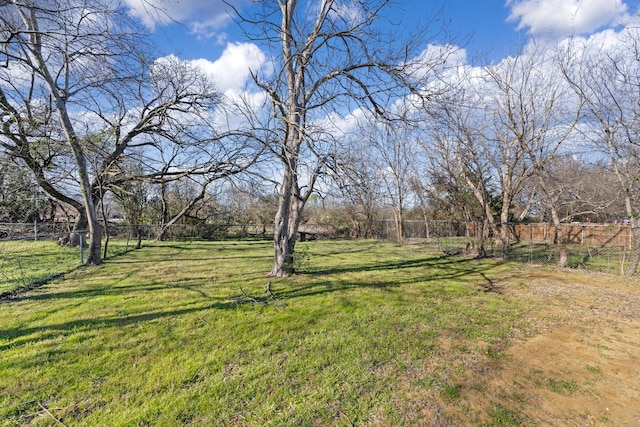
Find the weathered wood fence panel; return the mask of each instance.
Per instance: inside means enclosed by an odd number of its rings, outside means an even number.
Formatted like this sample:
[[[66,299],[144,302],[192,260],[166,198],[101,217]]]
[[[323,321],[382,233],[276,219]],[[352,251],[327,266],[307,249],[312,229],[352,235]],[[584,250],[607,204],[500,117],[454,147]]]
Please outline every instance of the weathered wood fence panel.
[[[631,242],[630,237],[630,229],[628,225],[620,224],[563,224],[562,227],[567,244],[576,244],[597,247],[629,247]],[[536,223],[534,224],[506,224],[509,227],[511,239],[519,241],[530,241],[538,243],[557,243],[556,230],[554,226],[546,223]]]
[[[631,242],[630,228],[628,224],[606,224],[584,223],[562,224],[563,231],[567,243],[595,247],[611,247],[630,248]],[[405,238],[465,237],[474,238],[483,230],[482,223],[454,221],[428,221],[410,220],[405,222]],[[551,224],[545,223],[511,223],[498,226],[498,234],[503,226],[508,227],[511,241],[540,243],[557,244],[557,235],[555,227]],[[378,234],[380,238],[395,239],[395,223],[389,219],[380,222],[381,226]],[[485,233],[490,233],[488,225],[485,229]],[[490,235],[486,237],[498,237]]]

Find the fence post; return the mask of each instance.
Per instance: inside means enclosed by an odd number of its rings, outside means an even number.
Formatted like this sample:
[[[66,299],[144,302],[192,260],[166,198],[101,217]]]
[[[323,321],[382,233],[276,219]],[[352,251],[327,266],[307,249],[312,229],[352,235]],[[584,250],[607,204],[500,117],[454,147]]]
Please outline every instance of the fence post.
[[[532,264],[533,264],[533,224],[531,223],[529,224],[530,232],[530,256],[529,263]]]
[[[37,233],[38,235],[37,225],[37,221],[38,220],[34,219],[34,240],[36,241],[38,240]]]
[[[84,246],[84,239],[82,235],[81,234],[77,237],[79,237],[78,242],[79,240],[80,252],[80,264],[83,264],[84,262],[84,252],[83,254]]]

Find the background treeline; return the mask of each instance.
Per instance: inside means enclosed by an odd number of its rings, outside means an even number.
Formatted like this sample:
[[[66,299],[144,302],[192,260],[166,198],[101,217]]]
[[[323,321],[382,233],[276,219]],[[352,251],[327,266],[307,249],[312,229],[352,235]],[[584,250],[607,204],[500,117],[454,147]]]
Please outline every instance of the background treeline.
[[[105,1],[56,0],[54,8],[48,2],[0,3],[0,207],[0,222],[66,220],[74,224],[63,244],[78,245],[76,230],[89,231],[88,264],[99,264],[107,219],[117,218],[130,224],[157,224],[164,230],[181,223],[228,223],[274,233],[275,253],[272,275],[289,275],[298,230],[304,223],[330,226],[356,237],[371,237],[378,220],[393,219],[398,242],[403,242],[406,220],[463,220],[482,224],[473,246],[478,256],[486,255],[488,239],[497,240],[505,253],[511,245],[505,222],[547,222],[555,227],[560,251],[558,266],[567,265],[566,238],[560,225],[572,222],[630,222],[634,253],[629,273],[634,274],[640,261],[640,82],[640,31],[633,24],[586,38],[572,37],[556,42],[532,43],[496,64],[474,64],[439,28],[422,29],[391,46],[373,43],[385,38],[376,23],[385,10],[386,2],[359,2],[361,22],[347,21],[331,11],[335,2],[291,4],[293,13],[280,20],[281,10],[266,2],[255,10],[255,18],[239,17],[249,41],[274,40],[261,46],[272,60],[269,70],[252,71],[252,83],[244,92],[220,92],[213,78],[192,63],[160,53],[122,3]],[[315,28],[296,24],[310,13],[317,15]],[[253,28],[262,28],[265,39],[257,38]]]

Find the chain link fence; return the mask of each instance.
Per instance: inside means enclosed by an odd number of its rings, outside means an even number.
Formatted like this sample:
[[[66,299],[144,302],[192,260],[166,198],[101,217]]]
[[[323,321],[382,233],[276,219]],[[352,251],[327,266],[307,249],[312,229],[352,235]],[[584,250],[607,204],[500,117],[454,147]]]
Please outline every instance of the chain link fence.
[[[86,231],[73,231],[69,224],[63,223],[0,223],[0,298],[17,293],[55,278],[80,266],[85,262],[87,255],[87,244]],[[108,258],[127,252],[137,246],[135,228],[126,226],[109,226],[109,239],[103,239],[103,257]],[[149,231],[139,227],[140,232],[147,232],[144,236],[148,242]],[[64,245],[63,241],[78,242],[74,245]]]
[[[87,231],[73,231],[70,223],[35,223],[0,223],[0,298],[16,294],[59,276],[80,266],[85,262],[87,255]],[[209,224],[205,223],[187,224],[175,224],[170,226],[152,225],[130,225],[118,223],[110,223],[106,226],[108,233],[103,234],[103,258],[107,259],[147,245],[156,240],[181,240],[188,239],[215,240],[260,238],[272,238],[272,231],[246,224]],[[63,245],[63,241],[79,242],[73,246]]]
[[[21,224],[0,223],[0,298],[17,293],[65,273],[83,264],[86,256],[86,232],[76,232],[77,241],[84,243],[74,246],[65,246],[58,243],[73,236],[69,224],[47,224],[43,223]],[[481,224],[458,221],[407,221],[403,223],[405,243],[416,243],[452,255],[470,254],[477,249],[478,236],[483,235],[486,255],[524,263],[556,265],[560,254],[555,228],[548,224],[506,224],[498,226],[498,233],[503,226],[507,228],[509,239],[508,246],[503,246],[499,238]],[[623,224],[565,224],[563,229],[566,240],[569,267],[613,274],[622,274],[630,263],[632,255],[632,244],[630,226]],[[108,233],[103,240],[103,257],[107,259],[145,245],[156,240],[176,240],[191,239],[214,240],[237,239],[272,239],[272,230],[243,224],[213,224],[199,223],[166,227],[149,225],[108,224]],[[348,237],[348,231],[338,232],[333,227],[303,224],[300,231],[301,238],[322,238],[326,239]],[[375,237],[381,240],[397,241],[397,227],[392,219],[377,222]]]
[[[463,254],[476,250],[480,235],[484,236],[484,243],[487,256],[498,257],[509,260],[533,264],[556,265],[560,254],[560,247],[555,227],[546,223],[511,223],[497,225],[497,236],[489,227],[480,223],[457,221],[411,221],[403,222],[403,241],[427,245],[448,254]],[[592,224],[573,223],[561,225],[567,250],[569,267],[613,274],[622,274],[629,265],[633,251],[631,232],[629,224]],[[377,238],[396,242],[398,234],[395,220],[384,220],[379,222]],[[508,244],[504,247],[499,237],[503,226],[507,228]]]

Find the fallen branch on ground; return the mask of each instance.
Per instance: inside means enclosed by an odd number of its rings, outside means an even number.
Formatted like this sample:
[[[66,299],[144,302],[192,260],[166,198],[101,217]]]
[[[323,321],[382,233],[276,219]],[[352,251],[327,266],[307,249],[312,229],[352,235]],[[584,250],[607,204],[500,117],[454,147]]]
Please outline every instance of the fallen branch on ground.
[[[240,286],[240,290],[242,295],[234,298],[231,302],[235,305],[250,304],[258,304],[267,305],[271,302],[276,309],[281,310],[286,306],[286,303],[271,290],[271,282],[268,280],[265,291],[266,297],[259,297],[249,294]]]

